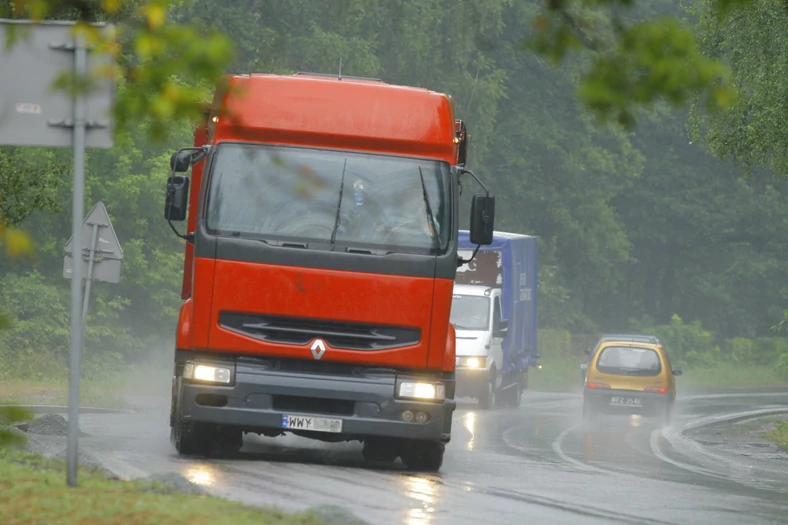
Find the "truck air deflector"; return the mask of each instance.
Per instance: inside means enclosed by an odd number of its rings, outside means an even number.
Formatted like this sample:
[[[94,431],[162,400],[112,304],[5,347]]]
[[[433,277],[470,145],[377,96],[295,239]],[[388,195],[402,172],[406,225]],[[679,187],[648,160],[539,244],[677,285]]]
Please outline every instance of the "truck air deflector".
[[[383,350],[420,344],[421,330],[417,328],[391,326],[375,324],[281,316],[261,315],[224,311],[219,314],[219,323],[222,328],[263,341],[283,344],[304,345],[317,338],[321,338],[333,348],[357,350]]]

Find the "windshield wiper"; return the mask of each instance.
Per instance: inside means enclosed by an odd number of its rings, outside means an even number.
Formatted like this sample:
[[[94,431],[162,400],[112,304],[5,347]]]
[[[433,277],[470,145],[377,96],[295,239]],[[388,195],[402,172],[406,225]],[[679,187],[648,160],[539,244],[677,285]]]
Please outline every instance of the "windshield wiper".
[[[331,235],[330,244],[330,248],[333,252],[337,232],[340,224],[340,215],[342,199],[343,195],[344,183],[344,178],[346,169],[347,161],[347,157],[344,162],[339,193],[339,195],[336,212],[334,228]]]
[[[419,166],[419,173],[423,191],[423,197],[426,207],[427,218],[428,222],[432,227],[434,233],[437,239],[438,234],[438,230],[435,226],[435,223],[430,204],[427,190],[425,182],[423,175],[421,166]]]

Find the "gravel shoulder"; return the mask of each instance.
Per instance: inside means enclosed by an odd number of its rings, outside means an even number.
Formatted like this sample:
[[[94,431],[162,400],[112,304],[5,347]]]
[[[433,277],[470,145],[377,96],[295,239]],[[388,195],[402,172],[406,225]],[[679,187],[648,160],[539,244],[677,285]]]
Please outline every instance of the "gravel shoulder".
[[[779,421],[785,421],[787,416],[780,416],[770,415],[725,422],[699,427],[686,432],[686,436],[691,438],[712,450],[728,455],[737,455],[758,464],[770,464],[777,469],[780,464],[788,473],[788,450],[783,449],[769,437],[774,434],[777,429]]]

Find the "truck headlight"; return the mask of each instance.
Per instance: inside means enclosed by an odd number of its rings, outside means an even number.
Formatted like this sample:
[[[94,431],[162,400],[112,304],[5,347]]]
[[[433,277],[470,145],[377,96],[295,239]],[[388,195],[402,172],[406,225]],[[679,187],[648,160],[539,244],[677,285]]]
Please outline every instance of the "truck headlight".
[[[200,364],[188,363],[184,365],[183,376],[186,379],[203,382],[226,384],[232,383],[232,369],[228,367]]]
[[[461,367],[468,368],[486,368],[486,357],[462,357],[457,359],[457,365]]]
[[[397,393],[397,397],[406,399],[410,399],[430,401],[441,401],[445,400],[445,385],[437,383],[404,381],[399,383]]]

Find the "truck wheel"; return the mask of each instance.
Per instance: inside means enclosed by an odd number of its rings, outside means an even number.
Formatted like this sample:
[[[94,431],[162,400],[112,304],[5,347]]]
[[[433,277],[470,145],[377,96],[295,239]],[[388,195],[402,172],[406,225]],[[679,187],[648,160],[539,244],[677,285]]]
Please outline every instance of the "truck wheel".
[[[362,453],[364,460],[371,463],[393,463],[399,455],[399,451],[398,444],[393,440],[382,438],[367,438],[364,442]]]
[[[427,472],[438,472],[442,464],[445,448],[445,444],[439,442],[429,441],[413,441],[405,446],[401,456],[404,464],[409,470]]]
[[[504,405],[509,408],[519,408],[521,403],[522,393],[521,383],[519,378],[516,378],[506,389],[502,389],[501,394],[503,398]]]
[[[509,389],[509,393],[508,406],[511,408],[519,408],[521,404],[522,394],[522,390],[518,381],[513,387]]]
[[[213,451],[223,455],[233,455],[239,452],[243,446],[243,433],[240,429],[232,427],[217,427],[213,436],[208,436],[208,443],[212,444]],[[212,437],[215,439],[210,439]]]
[[[177,420],[171,429],[171,441],[179,455],[184,456],[207,456],[212,451],[213,445],[210,433],[204,425],[193,423],[187,423]]]
[[[487,383],[484,391],[480,394],[478,402],[480,408],[486,410],[490,409],[493,405],[495,395],[494,394],[494,372],[492,372],[491,377]]]

